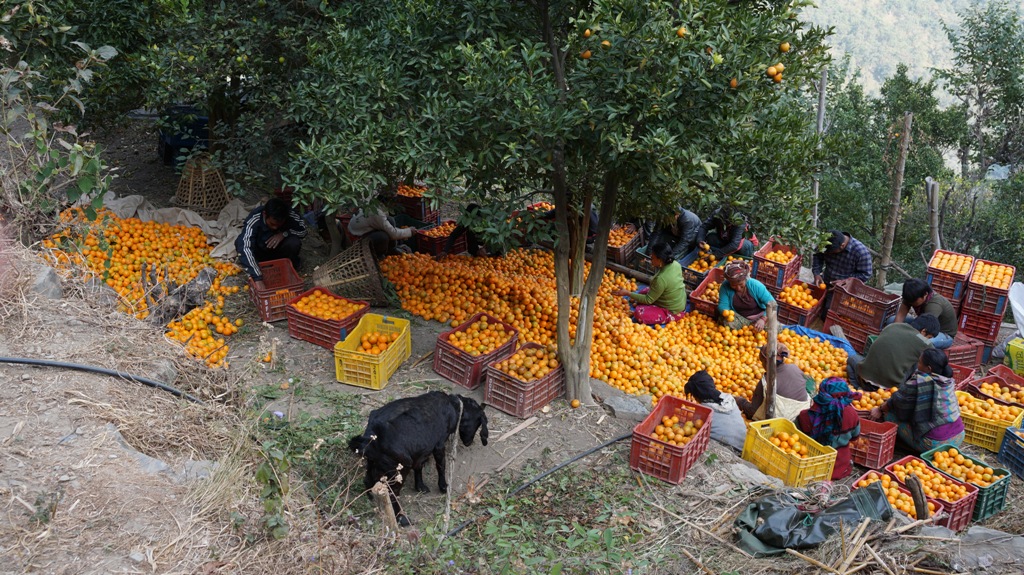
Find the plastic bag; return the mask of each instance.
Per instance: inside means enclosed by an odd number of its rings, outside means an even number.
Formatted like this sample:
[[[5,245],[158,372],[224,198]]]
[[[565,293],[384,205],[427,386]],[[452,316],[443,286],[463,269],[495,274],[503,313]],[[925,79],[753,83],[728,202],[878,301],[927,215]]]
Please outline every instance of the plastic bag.
[[[835,347],[842,349],[850,355],[857,353],[849,342],[841,338],[820,332],[803,326],[795,325],[782,326],[780,329],[785,330],[790,330],[799,335],[814,338],[829,343]]]

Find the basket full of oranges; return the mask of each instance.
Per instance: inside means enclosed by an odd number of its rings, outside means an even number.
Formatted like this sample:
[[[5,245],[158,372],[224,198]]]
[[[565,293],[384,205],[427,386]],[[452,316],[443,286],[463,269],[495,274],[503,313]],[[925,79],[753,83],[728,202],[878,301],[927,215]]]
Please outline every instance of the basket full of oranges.
[[[958,531],[970,523],[978,495],[978,487],[972,484],[959,481],[934,469],[923,460],[914,456],[907,456],[883,468],[898,480],[900,484],[905,487],[909,476],[914,475],[920,480],[924,494],[928,498],[937,499],[945,503],[950,517],[938,523],[954,531]]]
[[[709,408],[669,395],[661,396],[658,403],[650,414],[634,428],[630,456],[630,468],[637,471],[673,484],[678,484],[683,481],[689,469],[705,451],[709,444],[712,412]]]
[[[565,395],[566,385],[564,370],[557,359],[555,347],[530,342],[525,344],[509,357],[494,361],[484,368],[485,390],[485,403],[513,416],[525,419],[552,401]]]
[[[982,521],[1006,508],[1008,491],[1012,475],[1008,470],[990,466],[979,460],[964,454],[953,445],[945,444],[925,452],[921,456],[928,464],[944,474],[960,481],[973,484],[980,489],[972,517],[973,521]]]
[[[705,278],[696,289],[690,291],[689,296],[689,300],[693,305],[695,310],[710,317],[715,318],[717,314],[717,309],[719,298],[719,292],[721,285],[724,280],[724,268],[715,268],[710,270]]]
[[[798,430],[791,421],[781,418],[776,418],[751,423],[745,440],[742,458],[754,464],[763,473],[782,479],[787,486],[802,487],[814,481],[830,481],[836,459],[836,449],[822,445]]]
[[[322,287],[314,287],[289,301],[285,309],[288,326],[289,335],[294,338],[310,342],[330,350],[354,328],[359,320],[369,309],[369,303],[350,300],[339,296]]]
[[[1024,409],[1010,405],[1000,405],[993,398],[983,399],[977,398],[965,392],[957,391],[956,393],[965,429],[965,442],[980,446],[990,451],[998,453],[1004,437],[1007,427],[1019,428],[1024,418]]]
[[[1006,312],[1009,288],[1013,281],[1015,274],[1014,266],[978,259],[975,264],[971,275],[968,281],[966,293],[963,300],[963,309],[975,312],[1002,315]]]
[[[416,251],[435,256],[441,253],[446,245],[449,238],[456,228],[456,222],[453,220],[445,220],[438,224],[422,229],[417,229],[415,233],[416,237],[415,248]],[[451,253],[458,254],[467,251],[467,241],[465,235],[461,235],[455,241]]]
[[[518,341],[518,329],[492,316],[482,312],[474,315],[467,321],[450,331],[441,333],[438,337],[435,350],[433,367],[434,371],[452,382],[468,389],[474,389],[482,383],[484,365],[509,356],[515,351]]]
[[[880,486],[892,508],[905,514],[914,520],[918,519],[916,508],[910,491],[904,487],[887,472],[872,470],[859,477],[852,485],[853,489],[860,489],[876,483]],[[947,505],[938,499],[926,498],[926,502],[929,512],[929,517],[944,513],[948,515]]]
[[[386,386],[390,377],[411,354],[411,329],[409,320],[384,316],[367,312],[344,340],[335,344],[334,351],[337,380],[342,383],[378,390]]]

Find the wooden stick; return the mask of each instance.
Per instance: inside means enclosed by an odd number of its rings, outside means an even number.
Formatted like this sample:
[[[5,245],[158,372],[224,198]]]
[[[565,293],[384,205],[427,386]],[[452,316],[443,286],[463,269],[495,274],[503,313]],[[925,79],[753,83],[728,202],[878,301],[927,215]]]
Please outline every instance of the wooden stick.
[[[498,438],[494,443],[500,442],[521,431],[527,427],[538,421],[538,417],[534,416],[521,423],[511,430],[507,432]]]
[[[867,527],[870,522],[870,518],[865,518],[860,525],[851,541],[851,551],[838,568],[838,572],[845,573],[858,555],[862,546],[866,543],[867,538],[864,534]]]
[[[434,350],[432,350],[417,360],[411,367],[415,368],[423,362],[434,354]]]
[[[957,542],[961,540],[955,538],[951,538],[931,536],[909,535],[904,535],[901,537],[905,539],[926,540],[938,541],[951,542]]]
[[[870,562],[864,562],[854,567],[847,571],[844,575],[852,575],[862,570],[870,565]]]
[[[830,573],[833,573],[839,575],[844,575],[843,573],[810,557],[792,549],[786,548],[786,553],[797,557],[812,565],[817,567]]]
[[[913,528],[921,526],[927,524],[932,523],[936,520],[937,516],[932,516],[931,518],[925,519],[915,521],[912,523],[896,529],[891,531],[890,533],[895,534],[900,534],[905,532]]]
[[[713,571],[708,568],[700,561],[684,548],[679,548],[682,552],[687,558],[704,572],[708,575],[716,575]]]
[[[847,545],[845,535],[845,522],[840,519],[840,528],[841,548],[841,552],[842,560],[845,560],[847,556]]]
[[[396,517],[390,499],[390,487],[383,481],[379,481],[371,488],[370,493],[382,522],[385,528],[390,531],[391,536],[397,535],[398,531],[398,526]]]
[[[509,458],[500,466],[496,469],[494,473],[497,473],[501,471],[505,468],[514,460],[531,447],[541,438],[537,437]]]
[[[922,573],[930,575],[949,575],[949,572],[944,571],[940,571],[922,568],[914,567],[910,570],[917,573]]]
[[[648,504],[660,510],[678,520],[686,524],[711,537],[720,543],[738,552],[744,556],[749,558],[753,558],[753,556],[731,543],[724,540],[715,534],[699,526],[653,502],[649,500],[643,500]]]
[[[777,305],[775,301],[769,301],[766,308],[767,336],[767,350],[766,371],[764,375],[764,385],[763,389],[764,397],[765,417],[769,419],[775,417],[776,375],[777,339],[779,329],[777,313]]]
[[[924,493],[920,478],[915,475],[908,475],[905,482],[907,488],[910,492],[915,506],[916,513],[918,518],[925,519],[930,518],[930,513]]]
[[[889,568],[885,562],[875,551],[870,544],[866,544],[865,548],[868,552],[881,567],[888,575],[895,575],[895,573]]]

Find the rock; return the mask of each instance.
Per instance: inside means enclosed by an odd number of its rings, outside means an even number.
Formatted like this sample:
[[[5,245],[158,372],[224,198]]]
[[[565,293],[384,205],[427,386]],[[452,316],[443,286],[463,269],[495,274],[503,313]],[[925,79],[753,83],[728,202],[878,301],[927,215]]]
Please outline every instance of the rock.
[[[63,482],[68,482],[74,479],[75,477],[74,475],[64,474],[64,475],[59,476],[58,481]]]
[[[168,385],[173,385],[178,373],[173,361],[166,359],[157,359],[147,366],[147,373],[150,378]]]
[[[616,397],[633,398],[638,400],[645,405],[653,405],[652,399],[649,394],[635,395],[627,394],[621,390],[612,386],[601,380],[590,378],[592,394],[601,402],[610,397]]]
[[[726,471],[735,482],[745,487],[763,486],[768,485],[775,488],[779,488],[783,487],[783,483],[780,479],[766,475],[750,464],[745,462],[730,463],[726,465]]]
[[[184,481],[208,479],[218,467],[217,461],[201,460],[196,461],[188,460],[184,465],[182,474]]]
[[[604,398],[604,405],[610,408],[614,417],[627,420],[636,421],[643,421],[650,412],[649,403],[645,405],[644,403],[634,397],[614,396]]]
[[[107,423],[106,428],[107,430],[124,450],[138,461],[143,471],[150,474],[165,473],[173,475],[173,470],[164,462],[146,455],[136,450],[129,444],[124,439],[114,424]]]
[[[34,277],[30,289],[34,292],[49,299],[58,300],[63,297],[63,290],[60,277],[53,268],[41,264],[33,266]]]
[[[138,551],[133,551],[128,556],[131,561],[135,563],[141,563],[146,562],[147,558],[144,554]]]
[[[108,285],[98,278],[91,278],[84,283],[83,288],[84,295],[88,301],[107,307],[113,307],[117,305],[119,298],[117,293]]]

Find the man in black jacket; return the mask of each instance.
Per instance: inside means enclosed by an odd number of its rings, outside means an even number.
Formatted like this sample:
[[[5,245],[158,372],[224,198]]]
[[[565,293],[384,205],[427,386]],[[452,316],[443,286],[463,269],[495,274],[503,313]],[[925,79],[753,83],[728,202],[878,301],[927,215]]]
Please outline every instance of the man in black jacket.
[[[240,265],[254,281],[258,289],[266,289],[259,262],[289,258],[296,270],[300,267],[299,254],[301,247],[301,240],[307,233],[305,223],[299,214],[290,208],[284,200],[275,197],[252,211],[243,223],[242,231],[236,239],[235,246],[239,255]]]

